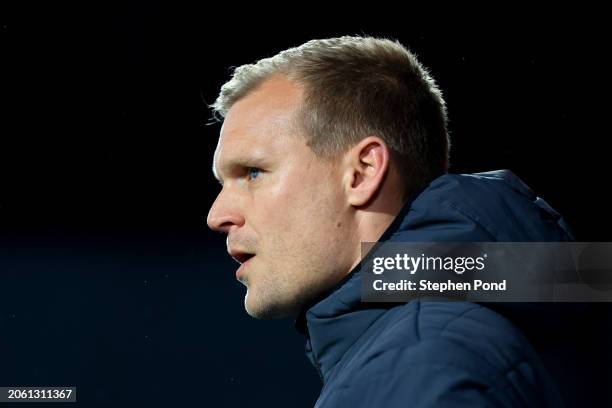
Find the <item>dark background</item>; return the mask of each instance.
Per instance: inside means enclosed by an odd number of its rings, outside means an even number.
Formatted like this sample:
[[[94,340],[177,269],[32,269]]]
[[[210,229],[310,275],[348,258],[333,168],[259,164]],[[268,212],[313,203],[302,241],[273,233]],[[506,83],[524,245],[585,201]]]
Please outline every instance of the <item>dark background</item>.
[[[209,105],[230,73],[230,67],[248,63],[311,39],[350,34],[365,34],[395,38],[411,48],[430,69],[444,93],[448,106],[453,141],[451,172],[470,172],[510,168],[564,216],[580,241],[610,241],[607,67],[603,66],[609,46],[599,10],[571,9],[540,13],[530,9],[464,10],[465,17],[448,11],[449,23],[439,15],[389,9],[331,15],[326,8],[307,7],[273,18],[273,10],[250,10],[234,4],[187,9],[152,2],[130,3],[115,7],[31,6],[27,9],[3,10],[0,23],[2,124],[0,141],[0,385],[77,385],[79,406],[313,406],[321,384],[303,354],[303,338],[293,328],[293,321],[256,321],[247,316],[242,305],[244,290],[232,275],[237,265],[225,254],[224,236],[207,231],[204,218],[219,188],[210,171],[219,125],[210,124]],[[584,363],[595,387],[610,385],[610,351],[598,347],[612,335],[604,304],[593,311],[594,332],[574,334],[577,349],[591,349]],[[587,398],[579,388],[565,391],[577,400]]]

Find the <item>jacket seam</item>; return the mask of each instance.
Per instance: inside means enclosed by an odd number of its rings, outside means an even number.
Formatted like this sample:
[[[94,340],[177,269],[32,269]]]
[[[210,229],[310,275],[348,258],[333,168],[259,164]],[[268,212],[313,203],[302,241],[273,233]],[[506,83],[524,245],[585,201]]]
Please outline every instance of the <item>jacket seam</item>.
[[[481,221],[480,217],[465,210],[461,208],[451,201],[448,201],[443,199],[439,202],[445,205],[467,218],[477,226],[484,231],[490,236],[493,241],[496,241],[498,236],[500,235],[499,232],[492,228],[485,226]]]
[[[448,321],[440,331],[440,335],[444,334],[450,325],[458,319],[464,316],[473,311],[478,310],[483,308],[483,307],[476,304],[474,304],[474,307],[468,309],[455,316]]]

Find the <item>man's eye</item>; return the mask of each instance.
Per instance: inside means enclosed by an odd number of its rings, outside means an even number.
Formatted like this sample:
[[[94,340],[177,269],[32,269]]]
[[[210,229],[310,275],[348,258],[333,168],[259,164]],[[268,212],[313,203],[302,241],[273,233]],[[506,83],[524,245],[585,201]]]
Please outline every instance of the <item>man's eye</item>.
[[[258,177],[260,175],[261,171],[261,169],[253,167],[249,167],[251,168],[248,168],[248,175],[250,179],[254,179]]]

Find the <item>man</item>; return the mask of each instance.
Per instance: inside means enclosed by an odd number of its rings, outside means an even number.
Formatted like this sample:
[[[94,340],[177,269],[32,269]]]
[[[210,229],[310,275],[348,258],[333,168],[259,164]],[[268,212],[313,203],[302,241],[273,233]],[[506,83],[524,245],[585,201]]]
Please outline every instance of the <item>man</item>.
[[[244,307],[253,318],[297,317],[296,327],[307,336],[306,353],[324,381],[317,407],[536,406],[560,406],[560,396],[536,352],[513,321],[522,313],[511,309],[506,316],[475,303],[416,301],[392,304],[361,303],[360,242],[513,241],[566,241],[574,239],[560,216],[508,170],[463,176],[447,174],[449,147],[445,102],[433,79],[410,51],[397,42],[367,37],[344,37],[311,41],[254,64],[238,67],[212,107],[224,119],[212,169],[223,186],[208,215],[208,227],[227,234],[227,252],[241,264],[235,275],[247,288]]]

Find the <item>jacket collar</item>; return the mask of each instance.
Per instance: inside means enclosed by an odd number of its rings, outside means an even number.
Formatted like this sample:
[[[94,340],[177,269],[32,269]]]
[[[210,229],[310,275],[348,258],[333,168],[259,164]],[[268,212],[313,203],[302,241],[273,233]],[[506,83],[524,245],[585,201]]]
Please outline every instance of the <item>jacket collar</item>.
[[[295,321],[295,329],[306,336],[306,353],[307,357],[316,369],[322,381],[325,382],[331,371],[350,347],[365,331],[372,324],[389,308],[399,304],[367,303],[361,303],[361,263],[359,263],[340,283],[304,308]],[[410,198],[393,221],[380,238],[379,242],[386,241],[398,230],[414,199],[421,190]]]

